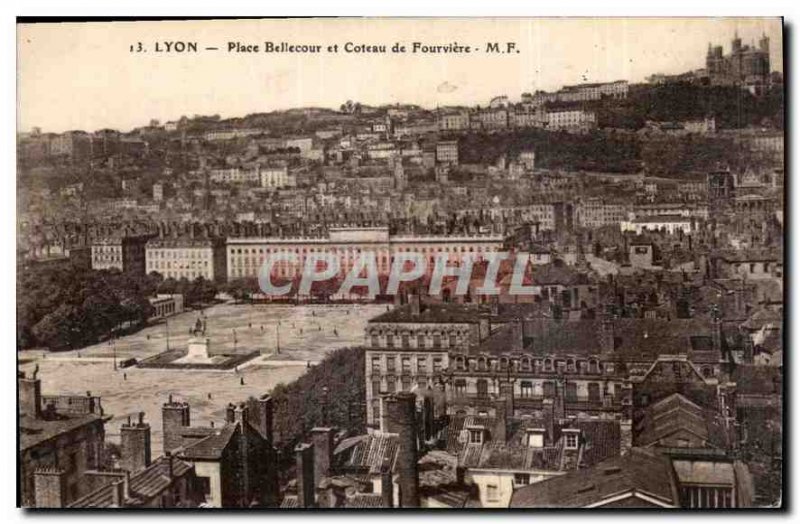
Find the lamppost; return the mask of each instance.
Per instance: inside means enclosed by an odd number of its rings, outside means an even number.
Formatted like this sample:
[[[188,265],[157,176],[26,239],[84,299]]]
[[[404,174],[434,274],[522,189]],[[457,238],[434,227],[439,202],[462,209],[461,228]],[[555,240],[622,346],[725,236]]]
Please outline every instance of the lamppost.
[[[328,409],[329,393],[329,389],[327,386],[323,386],[322,390],[323,394],[322,415],[323,420],[322,421],[323,426],[326,427],[328,426]]]
[[[166,350],[168,351],[170,350],[169,341],[169,328],[168,319],[165,319],[166,342]]]

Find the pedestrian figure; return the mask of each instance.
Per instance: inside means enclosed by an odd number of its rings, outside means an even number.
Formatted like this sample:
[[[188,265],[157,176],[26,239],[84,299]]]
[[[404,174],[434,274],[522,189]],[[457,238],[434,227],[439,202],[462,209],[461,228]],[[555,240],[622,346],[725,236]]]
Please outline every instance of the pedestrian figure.
[[[125,373],[123,373],[123,380],[126,381],[127,379],[127,374]]]
[[[207,395],[208,400],[211,400],[212,399],[212,395],[213,394],[209,393]]]
[[[244,378],[245,377],[240,377],[240,385],[245,385]]]

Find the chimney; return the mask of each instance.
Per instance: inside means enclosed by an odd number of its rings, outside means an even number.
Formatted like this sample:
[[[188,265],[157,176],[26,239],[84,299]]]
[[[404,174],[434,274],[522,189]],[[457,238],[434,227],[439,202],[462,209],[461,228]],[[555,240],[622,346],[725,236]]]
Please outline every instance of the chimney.
[[[34,495],[36,508],[62,508],[67,505],[66,476],[66,471],[56,467],[46,467],[37,468],[34,472]]]
[[[623,455],[629,453],[632,447],[632,420],[628,418],[623,418],[620,422],[620,454]]]
[[[394,484],[390,458],[385,456],[381,469],[381,484],[382,506],[385,508],[394,508]]]
[[[334,428],[324,427],[316,427],[312,429],[312,439],[314,450],[314,487],[318,486],[323,479],[330,476],[330,468],[333,460],[334,440]]]
[[[523,330],[522,321],[519,319],[515,319],[511,324],[512,335],[511,337],[509,350],[512,352],[519,352],[523,350]]]
[[[434,408],[434,401],[432,395],[432,391],[429,391],[423,398],[423,415],[422,419],[423,425],[423,438],[427,441],[431,440],[434,436],[435,430],[434,423],[435,419]]]
[[[41,416],[41,381],[37,376],[35,371],[29,379],[23,371],[18,376],[19,411],[33,417],[38,418]]]
[[[243,432],[248,422],[248,410],[247,406],[243,403],[242,403],[234,408],[234,421],[242,426]]]
[[[615,352],[615,330],[613,320],[607,317],[602,319],[600,324],[599,343],[602,352],[606,354]]]
[[[132,423],[130,418],[122,425],[120,430],[121,440],[121,467],[129,472],[137,472],[149,466],[151,462],[151,432],[150,425],[144,422],[144,412],[138,413],[138,422]]]
[[[172,453],[169,451],[165,451],[165,460],[167,467],[167,472],[169,479],[172,479],[174,475],[174,462],[173,464],[174,459]]]
[[[622,409],[622,415],[620,425],[620,430],[621,434],[620,441],[620,454],[627,454],[631,449],[633,444],[632,431],[633,399],[633,386],[631,382],[627,381],[622,385],[621,399]]]
[[[379,431],[382,433],[391,433],[393,428],[389,415],[389,410],[388,403],[391,395],[385,393],[381,395],[379,402],[380,402],[380,412]]]
[[[496,418],[495,429],[492,436],[495,442],[505,444],[507,440],[507,423],[506,400],[503,398],[499,398],[494,400],[495,408],[495,416]]]
[[[296,465],[298,508],[315,508],[314,464],[314,450],[312,444],[302,443],[295,447]]]
[[[125,496],[125,489],[124,485],[125,481],[122,479],[112,482],[112,507],[120,508],[124,506]]]
[[[499,383],[499,388],[501,399],[505,400],[506,406],[506,417],[514,417],[515,413],[514,384],[513,382],[509,381],[504,381]]]
[[[388,399],[387,404],[390,422],[393,430],[399,435],[396,465],[399,474],[400,496],[400,507],[407,508],[416,508],[420,506],[418,469],[417,460],[417,440],[416,397],[413,393],[401,392]]]
[[[418,293],[414,293],[409,296],[409,302],[411,306],[411,312],[412,316],[418,316],[421,314],[422,308],[420,295]]]
[[[268,446],[273,446],[273,400],[269,394],[263,394],[258,400],[258,418],[259,422],[258,426],[261,433],[267,441]]]
[[[461,464],[457,464],[455,468],[456,480],[456,486],[464,486],[465,474],[465,467]]]
[[[189,403],[173,401],[172,395],[169,395],[168,402],[162,406],[162,423],[163,443],[164,453],[171,451],[183,445],[181,434],[182,428],[190,427],[190,408]]]
[[[235,408],[234,404],[230,403],[226,406],[226,415],[225,419],[227,423],[231,424],[235,422]]]

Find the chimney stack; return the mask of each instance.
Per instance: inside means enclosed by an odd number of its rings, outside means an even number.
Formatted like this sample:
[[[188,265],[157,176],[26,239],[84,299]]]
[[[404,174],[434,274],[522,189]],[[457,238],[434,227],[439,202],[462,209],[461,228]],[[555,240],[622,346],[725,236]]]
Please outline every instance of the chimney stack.
[[[514,387],[514,383],[510,381],[504,381],[499,383],[499,389],[501,398],[505,400],[506,406],[506,417],[514,417],[515,413]]]
[[[522,321],[519,319],[515,319],[511,324],[512,335],[510,343],[509,351],[514,352],[519,352],[523,350],[523,330]]]
[[[239,423],[242,427],[243,432],[247,425],[248,419],[248,410],[247,406],[243,403],[242,403],[234,408],[234,422]]]
[[[420,295],[418,293],[414,293],[409,296],[409,302],[411,306],[411,314],[414,316],[419,316],[422,310],[421,299]]]
[[[316,427],[312,429],[312,439],[314,450],[314,487],[319,486],[320,482],[326,477],[330,476],[330,468],[333,460],[334,440],[334,428],[326,427]]]
[[[496,417],[495,430],[493,436],[494,441],[505,444],[507,440],[507,425],[506,400],[503,398],[499,398],[494,401],[495,407],[495,419]]]
[[[390,458],[385,456],[381,469],[381,484],[382,506],[385,508],[394,508],[394,484]]]
[[[423,395],[423,415],[422,419],[423,425],[423,438],[427,441],[431,440],[434,436],[435,431],[434,420],[435,422],[433,392],[428,390],[428,394]]]
[[[314,450],[312,444],[302,443],[295,447],[297,484],[297,492],[298,508],[315,508],[314,462]]]
[[[273,446],[273,400],[269,394],[265,394],[258,398],[258,411],[259,427],[260,431],[267,441],[268,446]]]
[[[41,381],[37,376],[36,372],[33,373],[31,378],[28,378],[24,372],[20,372],[18,376],[19,409],[21,413],[24,413],[32,417],[41,418]]]
[[[607,354],[615,352],[615,332],[613,320],[606,317],[601,320],[601,323],[599,337],[599,342],[602,352]]]
[[[163,448],[165,453],[173,450],[181,446],[183,442],[181,435],[181,429],[190,426],[190,408],[189,403],[173,401],[172,395],[169,395],[168,402],[162,406],[162,420]]]
[[[66,476],[66,471],[56,467],[49,466],[39,468],[34,471],[34,489],[35,507],[40,508],[62,508],[67,505]]]
[[[235,422],[235,408],[234,404],[230,403],[226,406],[226,415],[225,419],[227,423],[231,424]]]
[[[124,489],[125,491],[124,483],[126,482],[122,479],[112,482],[112,507],[120,508],[124,506],[125,496]]]
[[[171,451],[166,451],[165,454],[165,459],[167,466],[167,470],[168,476],[171,480],[172,479],[174,475],[174,471],[173,456]]]
[[[144,422],[144,412],[138,413],[138,422],[132,423],[129,416],[128,421],[122,425],[120,430],[121,438],[121,467],[129,472],[137,472],[149,466],[151,462],[151,432],[150,425]]]
[[[401,392],[386,400],[389,416],[388,418],[392,426],[389,430],[398,434],[398,447],[396,464],[399,476],[400,494],[400,507],[407,508],[416,508],[420,506],[418,469],[417,460],[417,442],[416,397],[413,393]]]

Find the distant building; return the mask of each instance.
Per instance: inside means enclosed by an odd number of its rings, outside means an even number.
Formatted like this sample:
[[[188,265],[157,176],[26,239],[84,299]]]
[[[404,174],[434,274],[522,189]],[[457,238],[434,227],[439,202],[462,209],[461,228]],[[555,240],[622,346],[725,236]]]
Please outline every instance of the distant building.
[[[438,116],[438,126],[440,131],[458,131],[470,129],[470,115],[468,111],[464,110],[462,111],[445,113]]]
[[[769,38],[764,35],[759,41],[758,46],[743,45],[740,37],[736,34],[731,43],[731,53],[723,56],[723,47],[709,45],[706,60],[706,68],[709,81],[711,86],[739,85],[757,95],[763,94],[769,86],[770,78],[770,59]]]
[[[523,165],[525,169],[532,172],[535,168],[536,153],[532,150],[526,150],[520,152],[518,157],[518,161]]]
[[[145,245],[152,235],[130,235],[120,234],[95,242],[91,249],[91,267],[95,270],[117,269],[124,272],[143,275],[145,271]]]
[[[595,128],[597,125],[596,113],[582,110],[555,110],[547,112],[547,130],[563,130],[571,132],[585,132]]]
[[[184,298],[182,294],[160,294],[149,299],[150,303],[154,307],[154,312],[149,319],[151,321],[169,317],[184,312]]]
[[[693,228],[693,219],[680,215],[657,215],[659,216],[639,217],[629,221],[622,221],[620,224],[622,232],[628,231],[632,231],[638,234],[649,231],[665,231],[670,234],[676,233],[681,230],[684,233],[691,233]]]
[[[276,189],[296,186],[296,176],[290,175],[287,165],[279,165],[277,166],[267,166],[265,167],[259,166],[257,172],[261,187],[264,188]]]
[[[63,508],[85,494],[88,488],[88,471],[102,468],[105,433],[105,423],[112,417],[104,415],[99,398],[88,394],[84,396],[56,396],[42,395],[41,381],[34,372],[32,377],[22,373],[18,377],[19,411],[19,484],[21,505],[25,507],[52,508]]]
[[[92,139],[90,135],[83,131],[69,131],[54,137],[50,143],[50,155],[54,157],[63,157],[72,160],[81,160],[89,158],[92,153]]]
[[[256,399],[236,405],[230,404],[225,408],[225,424],[218,427],[191,426],[190,405],[186,402],[175,401],[171,396],[162,407],[164,452],[173,454],[182,461],[193,466],[200,492],[204,497],[206,507],[250,507],[254,505],[273,507],[277,505],[277,455],[273,445],[273,413],[272,398],[267,394]]]
[[[459,159],[458,141],[439,141],[436,145],[436,162],[449,164],[458,165]]]
[[[152,238],[146,245],[146,265],[147,273],[157,272],[165,278],[179,279],[184,278],[191,280],[201,277],[213,281],[224,280],[226,275],[226,261],[224,240],[215,238],[197,238],[187,237],[169,238]]]

